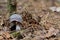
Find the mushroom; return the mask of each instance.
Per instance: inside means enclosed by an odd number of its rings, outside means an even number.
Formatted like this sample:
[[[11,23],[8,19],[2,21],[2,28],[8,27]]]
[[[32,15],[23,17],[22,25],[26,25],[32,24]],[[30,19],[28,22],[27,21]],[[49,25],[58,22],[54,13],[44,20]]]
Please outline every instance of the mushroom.
[[[12,23],[11,27],[12,25],[11,29],[10,27],[11,31],[16,30],[16,31],[20,30],[21,27],[19,23],[21,23],[23,20],[21,15],[17,14],[12,14],[14,15],[11,15],[9,19],[10,19],[10,23]]]

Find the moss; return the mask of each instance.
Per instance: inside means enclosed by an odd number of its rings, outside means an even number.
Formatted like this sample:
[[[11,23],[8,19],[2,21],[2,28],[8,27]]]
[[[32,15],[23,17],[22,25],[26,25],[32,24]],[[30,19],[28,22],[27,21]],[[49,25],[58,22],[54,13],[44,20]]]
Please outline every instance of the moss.
[[[10,34],[15,38],[23,35],[20,35],[25,31],[23,30],[22,30],[18,32],[14,32]]]
[[[12,14],[12,13],[16,11],[16,3],[17,2],[13,1],[14,2],[14,6],[12,3],[12,0],[8,0],[8,10],[11,16]]]
[[[17,37],[20,33],[21,32],[14,32],[10,34],[14,36],[12,37]]]

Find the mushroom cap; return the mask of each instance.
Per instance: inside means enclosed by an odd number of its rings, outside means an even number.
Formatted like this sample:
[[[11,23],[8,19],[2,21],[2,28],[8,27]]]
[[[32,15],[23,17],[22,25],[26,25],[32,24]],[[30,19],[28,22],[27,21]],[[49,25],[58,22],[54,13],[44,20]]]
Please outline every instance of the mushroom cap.
[[[17,14],[14,14],[10,16],[10,22],[17,21],[18,22],[22,22],[22,18],[21,15]]]

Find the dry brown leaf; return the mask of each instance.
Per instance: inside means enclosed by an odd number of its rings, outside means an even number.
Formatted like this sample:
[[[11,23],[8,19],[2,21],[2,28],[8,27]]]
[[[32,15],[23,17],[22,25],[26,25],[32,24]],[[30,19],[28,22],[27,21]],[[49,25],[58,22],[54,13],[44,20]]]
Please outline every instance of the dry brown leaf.
[[[5,33],[6,37],[6,38],[10,38],[10,34],[9,33]]]
[[[52,26],[48,31],[48,32],[45,36],[45,37],[49,37],[53,35],[55,35],[60,32],[59,31],[58,29],[54,29]]]
[[[0,36],[0,40],[4,39],[2,38],[4,37]]]

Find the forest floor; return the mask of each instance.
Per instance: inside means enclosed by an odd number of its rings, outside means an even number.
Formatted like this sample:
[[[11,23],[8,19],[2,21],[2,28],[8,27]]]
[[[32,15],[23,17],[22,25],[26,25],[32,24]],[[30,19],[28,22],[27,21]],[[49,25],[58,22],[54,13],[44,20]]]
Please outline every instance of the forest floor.
[[[8,18],[7,19],[1,16],[0,16],[0,21],[1,23],[0,23],[1,25],[0,25],[0,40],[60,40],[60,12],[54,12],[46,8],[46,5],[44,4],[44,2],[41,2],[38,0],[38,1],[35,0],[35,1],[32,1],[32,0],[31,1],[29,0],[28,2],[27,0],[23,0],[23,1],[22,0],[17,2],[19,2],[17,6],[17,11],[19,15],[19,12],[20,12],[20,14],[22,15],[23,20],[21,24],[22,25],[22,30],[19,31],[19,32],[11,32],[11,31],[8,31],[9,30],[9,21],[7,20]],[[4,16],[8,15],[8,14],[4,14],[4,15],[2,14]],[[2,24],[5,24],[5,26],[3,27]],[[51,2],[47,3],[47,6]],[[40,6],[42,6],[42,8]],[[5,30],[7,30],[6,32]],[[42,3],[42,4],[41,4]],[[20,9],[19,9],[20,8]],[[43,9],[42,9],[43,8]]]

